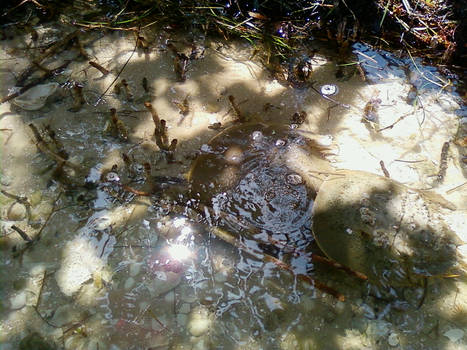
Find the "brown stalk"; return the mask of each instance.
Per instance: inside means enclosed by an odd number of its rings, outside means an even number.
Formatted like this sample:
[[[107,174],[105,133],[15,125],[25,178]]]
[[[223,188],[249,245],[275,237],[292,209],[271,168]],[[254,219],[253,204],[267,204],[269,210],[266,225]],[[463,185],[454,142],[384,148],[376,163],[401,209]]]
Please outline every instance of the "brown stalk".
[[[26,80],[42,62],[45,59],[55,54],[60,50],[64,50],[68,43],[78,35],[78,31],[77,30],[67,35],[62,39],[56,42],[42,53],[40,56],[33,60],[33,63],[25,70],[19,76],[17,81],[17,85],[22,85]]]
[[[89,61],[89,65],[90,65],[100,71],[103,75],[104,76],[108,75],[111,72],[99,64],[93,61]]]
[[[60,163],[64,166],[71,168],[81,173],[85,172],[81,166],[71,162],[65,159],[61,156],[49,149],[48,145],[43,139],[39,132],[34,124],[30,123],[29,125],[34,135],[38,149],[56,161]]]
[[[159,129],[160,121],[160,119],[156,111],[150,102],[144,102],[144,106],[149,110],[152,116],[153,121],[156,129]]]
[[[334,289],[321,282],[314,279],[307,275],[301,274],[296,274],[293,270],[291,266],[280,260],[263,252],[259,254],[255,254],[239,240],[226,231],[218,227],[214,226],[210,230],[212,234],[226,242],[234,246],[248,254],[252,255],[256,258],[260,257],[265,262],[271,262],[273,263],[282,270],[287,271],[292,274],[296,276],[300,280],[313,286],[322,291],[335,297],[341,301],[345,301],[345,296]]]

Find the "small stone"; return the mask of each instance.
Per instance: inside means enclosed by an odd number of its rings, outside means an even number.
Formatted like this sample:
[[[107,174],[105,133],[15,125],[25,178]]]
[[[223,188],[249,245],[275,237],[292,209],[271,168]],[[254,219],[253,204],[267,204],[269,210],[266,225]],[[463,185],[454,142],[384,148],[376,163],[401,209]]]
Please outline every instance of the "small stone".
[[[456,328],[453,328],[444,333],[443,335],[448,338],[451,342],[456,342],[463,338],[464,334],[464,331],[460,329]]]
[[[187,314],[189,313],[191,309],[191,305],[188,303],[184,303],[180,306],[179,311],[179,313],[183,314]]]
[[[177,325],[180,326],[185,326],[187,322],[188,318],[189,317],[185,314],[179,313],[181,314],[177,314]]]
[[[303,183],[303,181],[302,177],[298,174],[288,174],[286,177],[286,182],[290,185],[299,185]]]
[[[388,344],[393,347],[395,347],[399,344],[399,340],[397,334],[395,333],[391,333],[388,338]]]
[[[16,310],[23,308],[26,304],[27,299],[25,290],[21,292],[10,298],[10,305],[11,309]]]
[[[134,278],[130,277],[128,278],[127,278],[125,282],[124,287],[125,290],[129,290],[135,285],[135,281]]]
[[[219,283],[224,283],[227,279],[227,272],[225,271],[219,271],[221,272],[217,272],[214,276],[214,280]]]
[[[139,263],[131,263],[129,267],[129,273],[131,277],[135,277],[136,276],[140,273],[141,269],[141,264]]]
[[[8,219],[12,221],[19,221],[25,219],[26,215],[26,209],[24,205],[20,203],[16,202],[11,206],[10,207],[8,211]]]
[[[40,203],[42,199],[42,195],[41,191],[37,191],[33,193],[28,198],[31,205],[31,206],[35,206],[39,204]]]
[[[212,320],[211,316],[206,308],[199,306],[191,311],[187,327],[189,331],[193,336],[198,337],[206,333],[210,328],[212,324]]]

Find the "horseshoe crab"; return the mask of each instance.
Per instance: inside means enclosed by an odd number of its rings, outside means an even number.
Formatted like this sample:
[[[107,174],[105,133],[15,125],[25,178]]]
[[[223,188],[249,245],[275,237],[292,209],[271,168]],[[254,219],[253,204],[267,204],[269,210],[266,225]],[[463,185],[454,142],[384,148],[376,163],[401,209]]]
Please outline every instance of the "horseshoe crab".
[[[214,215],[209,218],[235,232],[240,232],[243,242],[252,239],[256,248],[268,247],[282,251],[291,247],[296,251],[304,251],[313,237],[324,254],[333,261],[356,272],[363,273],[374,283],[385,286],[401,286],[417,284],[426,276],[447,274],[457,264],[456,247],[462,242],[443,220],[442,212],[451,204],[431,193],[413,190],[393,180],[366,172],[345,170],[336,172],[325,157],[329,145],[318,136],[304,137],[302,133],[284,125],[267,125],[260,123],[248,123],[229,127],[215,136],[202,149],[203,153],[195,160],[189,173],[192,196],[213,209]]]

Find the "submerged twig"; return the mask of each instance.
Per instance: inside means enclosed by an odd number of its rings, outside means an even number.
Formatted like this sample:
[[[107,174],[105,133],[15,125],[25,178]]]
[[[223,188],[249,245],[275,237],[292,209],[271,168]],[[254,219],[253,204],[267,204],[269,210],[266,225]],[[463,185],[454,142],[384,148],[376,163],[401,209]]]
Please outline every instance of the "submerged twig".
[[[314,279],[308,275],[300,274],[295,273],[291,266],[287,264],[279,259],[272,256],[264,253],[258,254],[253,253],[245,244],[236,238],[226,231],[216,226],[210,227],[210,232],[217,237],[228,243],[249,254],[252,255],[256,258],[260,257],[264,262],[271,262],[273,263],[282,270],[287,271],[295,276],[302,281],[311,285],[322,291],[335,297],[341,301],[345,301],[345,296],[332,288],[321,282]]]
[[[135,53],[138,46],[138,40],[136,40],[135,46],[129,57],[125,63],[119,71],[114,79],[100,96],[94,104],[94,106],[97,106],[105,95],[113,85],[118,79],[123,71],[126,67],[134,54]]]
[[[39,132],[34,124],[30,123],[29,125],[34,135],[38,149],[50,157],[64,166],[71,168],[83,174],[86,171],[80,165],[73,163],[68,160],[64,159],[63,157],[49,149],[48,145],[43,139]]]
[[[235,98],[233,95],[229,95],[228,98],[229,101],[235,113],[236,118],[237,116],[237,121],[242,123],[247,121],[247,119],[243,113],[240,110],[237,103],[236,104]]]
[[[20,235],[22,239],[28,242],[32,242],[33,240],[28,236],[26,232],[25,232],[21,229],[15,225],[13,225],[10,227]]]
[[[96,62],[92,61],[87,62],[93,67],[100,71],[104,77],[105,76],[107,75],[111,72]]]
[[[1,188],[0,192],[7,197],[8,197],[15,200],[15,201],[24,205],[25,206],[27,218],[27,222],[29,223],[31,218],[31,205],[26,197],[23,197],[12,194],[2,189]]]
[[[76,31],[72,32],[56,42],[42,53],[39,57],[35,58],[30,66],[25,70],[21,73],[17,80],[17,85],[22,85],[26,80],[38,66],[40,66],[41,62],[45,59],[57,53],[57,51],[65,49],[69,42],[77,36],[79,32],[77,29]]]
[[[381,168],[383,172],[385,177],[390,178],[390,175],[387,169],[386,168],[384,163],[382,159],[379,163]]]
[[[45,74],[31,82],[22,87],[16,92],[6,96],[0,99],[0,104],[1,104],[10,100],[17,97],[33,87],[39,84],[50,77],[55,75],[68,66],[71,61],[69,60],[68,60],[58,67],[47,72]]]
[[[451,142],[445,142],[442,147],[442,149],[440,157],[440,162],[439,171],[437,175],[437,182],[442,183],[446,174],[447,168],[447,159],[449,148],[449,143]]]

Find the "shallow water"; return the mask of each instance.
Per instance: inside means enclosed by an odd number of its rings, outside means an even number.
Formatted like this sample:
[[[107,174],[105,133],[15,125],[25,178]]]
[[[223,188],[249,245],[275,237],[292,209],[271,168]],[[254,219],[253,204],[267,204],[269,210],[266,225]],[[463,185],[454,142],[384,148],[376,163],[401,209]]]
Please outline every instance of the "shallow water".
[[[364,82],[353,65],[344,66],[343,78],[336,80],[336,58],[332,50],[321,48],[312,59],[314,87],[337,84],[339,92],[329,101],[309,88],[297,89],[281,85],[253,58],[254,48],[246,44],[195,37],[197,47],[205,49],[203,58],[190,61],[185,82],[176,82],[172,55],[165,45],[170,38],[179,50],[191,51],[190,38],[162,31],[144,33],[150,42],[150,52],[134,51],[134,37],[126,34],[83,34],[82,40],[90,57],[111,71],[106,77],[83,61],[76,59],[59,75],[51,79],[62,85],[40,110],[26,111],[9,102],[0,105],[2,156],[1,181],[4,192],[26,197],[31,205],[31,217],[27,221],[24,207],[12,210],[14,199],[1,195],[1,257],[0,349],[14,349],[27,336],[36,331],[46,340],[66,349],[461,349],[466,347],[467,277],[429,277],[426,288],[416,286],[383,293],[367,283],[334,268],[306,260],[307,254],[280,253],[297,272],[304,272],[346,295],[344,303],[261,258],[262,243],[252,248],[249,254],[215,238],[209,228],[219,220],[206,211],[204,218],[190,210],[193,198],[187,197],[188,185],[158,179],[160,190],[150,198],[125,192],[115,179],[145,192],[150,190],[143,164],[149,161],[152,175],[184,178],[197,154],[211,152],[208,142],[218,132],[207,127],[217,121],[226,126],[236,118],[227,98],[233,94],[242,112],[253,120],[288,125],[293,114],[304,110],[309,116],[299,128],[303,133],[325,135],[336,146],[327,158],[335,168],[362,170],[382,175],[381,160],[392,178],[416,189],[432,188],[458,207],[447,219],[466,242],[466,225],[465,149],[459,142],[466,134],[465,108],[454,87],[433,67],[424,66],[419,59],[401,58],[386,52],[378,52],[358,43],[348,63],[358,59],[367,75]],[[74,162],[87,170],[71,177],[96,183],[96,189],[78,187],[66,190],[47,169],[53,160],[38,151],[28,124],[32,122],[40,129],[49,124]],[[30,64],[23,46],[30,44],[30,37],[16,33],[13,40],[2,42],[1,96],[15,85],[15,76]],[[169,164],[153,139],[154,122],[142,102],[150,100],[160,116],[167,121],[169,139],[179,139],[174,162]],[[112,107],[128,129],[128,143],[103,132]],[[129,62],[117,81],[126,78],[134,98],[111,89],[98,101],[128,58]],[[73,104],[70,87],[73,80],[81,83],[86,104],[77,112],[68,111]],[[261,212],[250,219],[272,231],[281,225],[272,212]],[[450,140],[444,181],[437,181],[442,145]],[[309,228],[298,231],[294,247],[308,248]],[[30,247],[11,226],[16,225],[32,238],[40,234],[41,239]],[[49,62],[53,67],[77,54],[72,48]],[[51,40],[57,33],[53,26],[40,28],[43,40]],[[377,115],[365,115],[370,99],[379,99]],[[182,116],[174,101],[181,103],[188,96],[190,112]],[[125,167],[122,153],[126,153],[133,162],[132,171]],[[274,187],[273,175],[265,173],[267,186]],[[151,89],[146,93],[141,82],[146,76]],[[297,219],[300,226],[310,225],[304,217]],[[228,229],[234,232],[237,227],[227,220]],[[288,237],[277,236],[273,239],[287,242]],[[310,210],[300,202],[305,215]],[[243,212],[235,206],[234,214]]]

